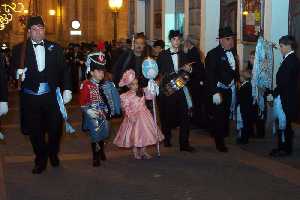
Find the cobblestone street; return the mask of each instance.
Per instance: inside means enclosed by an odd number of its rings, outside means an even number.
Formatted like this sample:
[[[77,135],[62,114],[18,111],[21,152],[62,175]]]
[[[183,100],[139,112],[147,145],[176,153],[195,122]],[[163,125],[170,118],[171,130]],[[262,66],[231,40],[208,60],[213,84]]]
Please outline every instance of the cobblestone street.
[[[48,199],[75,200],[79,199],[136,200],[141,199],[148,200],[194,200],[216,199],[241,200],[252,199],[293,200],[300,199],[300,172],[299,145],[296,145],[296,151],[292,157],[281,159],[271,159],[267,155],[272,146],[271,137],[264,140],[252,140],[250,144],[244,147],[240,147],[234,144],[232,138],[228,139],[230,149],[228,154],[221,154],[215,150],[213,142],[208,134],[200,130],[193,130],[191,134],[191,143],[197,148],[197,152],[192,154],[180,153],[177,146],[167,149],[162,146],[162,156],[147,160],[135,161],[130,151],[118,149],[110,143],[120,123],[120,119],[112,120],[112,133],[108,145],[108,160],[98,168],[92,168],[90,146],[88,138],[84,133],[78,132],[74,136],[64,135],[61,152],[62,166],[56,170],[49,166],[43,175],[33,175],[31,171],[33,164],[33,155],[29,140],[19,132],[18,117],[19,111],[16,94],[12,94],[10,100],[14,106],[11,106],[10,114],[2,120],[2,126],[7,138],[0,146],[1,157],[0,170],[0,199],[8,200],[44,200]],[[69,108],[72,124],[80,131],[80,111],[78,105],[73,104]],[[150,152],[155,155],[154,147]]]

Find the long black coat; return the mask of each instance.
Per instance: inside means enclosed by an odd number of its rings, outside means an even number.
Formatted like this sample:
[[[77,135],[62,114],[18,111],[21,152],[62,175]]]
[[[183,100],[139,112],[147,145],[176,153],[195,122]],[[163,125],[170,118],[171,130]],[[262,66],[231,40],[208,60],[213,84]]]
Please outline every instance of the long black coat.
[[[70,66],[66,64],[62,48],[58,44],[45,40],[44,39],[45,55],[45,68],[44,72],[45,74],[45,78],[49,85],[51,90],[52,96],[55,96],[55,92],[57,87],[61,87],[61,91],[66,90],[71,90],[72,87]],[[28,67],[25,80],[21,83],[21,88],[26,88],[36,92],[38,91],[40,81],[36,79],[38,71],[38,67],[32,43],[29,39],[27,42],[25,53],[25,60],[24,67]],[[13,58],[12,61],[12,67],[16,70],[20,68],[21,62],[21,56],[22,48],[23,44],[22,43],[15,46],[12,51]],[[24,110],[25,101],[21,92],[20,99],[20,107],[21,125],[21,129],[23,134],[27,135],[29,132],[25,125],[24,118],[27,114]]]
[[[208,53],[205,60],[206,82],[207,89],[210,96],[220,91],[217,87],[217,83],[220,82],[226,85],[229,85],[233,79],[238,80],[239,78],[239,65],[238,58],[236,53],[237,52],[233,50],[232,52],[235,58],[236,66],[235,72],[234,69],[233,71],[229,63],[227,58],[226,53],[220,44],[219,46],[215,48],[208,52]]]
[[[299,77],[300,69],[300,62],[296,55],[292,53],[283,61],[276,75],[276,82],[277,86],[274,91],[274,95],[275,97],[279,95],[280,95],[283,108],[284,111],[286,115],[288,121],[293,121],[296,119],[298,110],[297,107],[299,103],[299,101],[297,93],[297,88],[299,85],[299,81],[300,75]]]
[[[3,57],[0,53],[0,102],[7,102],[8,100],[8,90],[7,77],[6,68],[5,70],[4,55]]]
[[[191,80],[189,83],[189,85],[192,91],[198,91],[202,89],[199,89],[203,87],[203,85],[200,85],[200,82],[204,82],[205,78],[205,71],[204,64],[202,63],[199,50],[195,47],[194,47],[188,51],[187,56],[189,62],[195,62],[192,66]]]
[[[54,92],[57,87],[61,87],[61,90],[70,90],[72,89],[70,68],[67,64],[66,66],[63,50],[58,44],[45,40],[44,39],[45,53],[45,67],[46,79],[50,86],[52,92]],[[32,78],[32,76],[36,73],[37,69],[37,62],[35,56],[35,54],[32,43],[29,39],[27,45],[25,56],[25,61],[24,66],[28,68],[28,72],[26,74],[26,78],[24,82],[22,82],[22,88],[26,87],[27,88],[37,92],[39,85],[39,81]],[[12,53],[13,58],[12,61],[12,66],[14,69],[18,69],[21,63],[20,58],[21,58],[22,44],[18,44],[13,48]]]
[[[180,123],[183,119],[188,117],[188,110],[186,98],[183,89],[181,89],[170,96],[166,96],[161,90],[159,97],[159,101],[160,117],[163,125],[167,126],[169,128],[174,128],[180,125]],[[164,51],[163,51],[158,58],[157,63],[158,64],[160,77],[164,78],[164,76],[174,72],[174,67],[170,50],[169,49]],[[185,64],[186,64],[188,60],[187,57],[182,53],[184,52],[179,52],[178,57],[179,62],[178,63],[179,68]]]

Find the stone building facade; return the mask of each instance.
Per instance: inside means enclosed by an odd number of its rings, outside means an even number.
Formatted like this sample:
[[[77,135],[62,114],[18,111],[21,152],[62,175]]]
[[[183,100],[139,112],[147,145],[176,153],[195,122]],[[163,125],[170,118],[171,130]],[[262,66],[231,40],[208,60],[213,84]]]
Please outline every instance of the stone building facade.
[[[112,13],[108,5],[108,0],[46,0],[33,0],[35,10],[37,15],[42,15],[46,25],[46,30],[47,38],[51,40],[57,41],[64,45],[71,42],[89,42],[94,41],[96,42],[100,39],[109,41],[113,39],[113,22]],[[6,42],[11,46],[23,40],[24,29],[18,19],[19,19],[20,15],[24,15],[24,13],[14,13],[13,20],[9,26],[7,27],[5,31],[0,31],[1,42]],[[128,35],[129,20],[128,16],[130,12],[128,12],[128,0],[123,0],[123,6],[120,11],[117,19],[118,31],[118,38],[126,38]],[[80,21],[82,34],[81,36],[71,36],[70,31],[72,30],[71,23],[74,19]],[[25,9],[28,9],[29,0],[8,0],[7,3],[16,2],[24,3]],[[49,10],[55,10],[55,15],[49,15]]]
[[[190,0],[189,3],[189,35],[194,39],[198,46],[200,44],[201,20],[201,1],[197,0]]]

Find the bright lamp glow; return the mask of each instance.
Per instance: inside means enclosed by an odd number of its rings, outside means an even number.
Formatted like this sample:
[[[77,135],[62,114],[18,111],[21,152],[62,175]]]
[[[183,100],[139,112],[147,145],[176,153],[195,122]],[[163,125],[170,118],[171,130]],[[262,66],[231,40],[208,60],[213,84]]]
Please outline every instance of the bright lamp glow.
[[[49,9],[49,14],[50,16],[54,16],[56,13],[56,11],[52,9],[50,11]]]
[[[246,10],[245,12],[244,10],[242,14],[246,16],[250,13]]]
[[[77,29],[76,30],[80,28],[81,25],[79,21],[77,20],[73,20],[71,25],[73,29]]]
[[[117,11],[121,9],[119,8],[121,8],[123,4],[123,0],[109,0],[109,6],[112,10]]]
[[[81,36],[82,35],[82,31],[78,30],[71,30],[70,33],[71,36]]]
[[[28,14],[29,12],[26,8],[23,12],[24,14]]]

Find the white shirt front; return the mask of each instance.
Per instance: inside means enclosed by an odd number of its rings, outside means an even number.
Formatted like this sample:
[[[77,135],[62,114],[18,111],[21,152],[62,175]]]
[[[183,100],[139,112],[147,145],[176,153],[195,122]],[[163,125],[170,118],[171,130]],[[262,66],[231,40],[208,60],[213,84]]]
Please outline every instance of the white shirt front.
[[[34,50],[37,63],[38,67],[38,71],[41,72],[45,69],[45,47],[40,45],[39,45],[35,47],[34,44],[38,44],[36,42],[32,41],[33,46]],[[42,40],[41,42],[43,42]]]
[[[178,62],[178,56],[177,52],[174,52],[176,51],[171,48],[171,50],[170,48],[171,54],[173,53],[177,53],[175,54],[171,55],[174,67],[175,72],[177,73],[179,69]]]
[[[236,69],[236,64],[235,59],[232,52],[231,51],[227,51],[226,54],[226,55],[228,59],[228,61],[233,71],[234,70]]]

